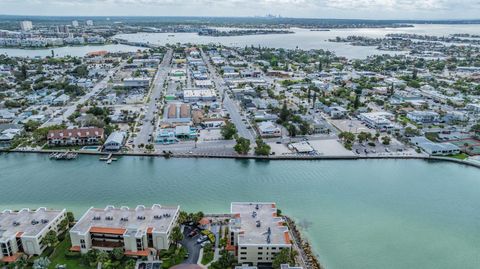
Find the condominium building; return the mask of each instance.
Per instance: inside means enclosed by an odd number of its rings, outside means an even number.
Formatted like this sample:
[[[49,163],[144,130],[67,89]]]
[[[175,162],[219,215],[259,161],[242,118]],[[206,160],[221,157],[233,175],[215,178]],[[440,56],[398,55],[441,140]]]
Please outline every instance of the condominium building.
[[[33,26],[32,21],[21,21],[20,23],[20,27],[22,31],[29,31],[33,29]]]
[[[71,240],[72,246],[71,250],[85,253],[92,248],[109,251],[115,248],[122,248],[127,256],[143,256],[156,255],[157,250],[166,249],[170,246],[169,234],[175,225],[179,214],[179,206],[173,207],[167,207],[156,204],[149,208],[141,205],[133,209],[126,207],[116,208],[108,205],[105,209],[91,208],[84,214],[70,231]]]
[[[227,249],[234,252],[238,259],[239,263],[254,265],[270,265],[274,259],[275,255],[285,248],[291,248],[292,245],[288,228],[285,226],[282,218],[277,216],[277,209],[275,203],[240,203],[236,202],[231,204],[231,212],[233,217],[230,221],[229,226],[230,236],[229,234]]]
[[[43,237],[51,230],[58,232],[60,227],[60,223],[66,218],[66,210],[51,210],[42,207],[34,211],[28,209],[24,209],[17,211],[6,210],[0,213],[0,261],[5,262],[14,262],[24,254],[29,255],[41,255],[44,250],[47,246],[42,244]]]
[[[100,128],[73,128],[75,129],[52,130],[48,132],[47,139],[48,145],[53,146],[78,145],[92,145],[99,144],[104,138],[104,129]]]

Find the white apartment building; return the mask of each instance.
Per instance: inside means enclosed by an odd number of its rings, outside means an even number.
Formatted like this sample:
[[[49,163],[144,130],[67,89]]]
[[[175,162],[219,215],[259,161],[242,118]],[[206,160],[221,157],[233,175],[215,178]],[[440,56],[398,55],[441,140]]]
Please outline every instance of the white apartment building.
[[[86,26],[93,26],[94,24],[93,20],[88,20],[85,22]]]
[[[234,217],[230,220],[229,227],[230,234],[228,239],[227,250],[233,251],[238,258],[238,262],[243,264],[258,265],[270,265],[274,259],[275,255],[285,248],[291,248],[292,244],[287,226],[283,226],[283,219],[277,216],[277,209],[275,203],[251,203],[247,202],[241,203],[235,202],[231,204],[231,212]]]
[[[439,114],[433,111],[413,111],[407,113],[407,118],[415,122],[420,123],[433,123],[438,121],[440,117]]]
[[[70,231],[71,240],[72,246],[71,250],[84,253],[93,248],[101,250],[111,251],[115,248],[123,248],[126,256],[143,256],[156,255],[156,250],[168,249],[170,243],[169,236],[171,231],[176,224],[180,208],[179,206],[169,207],[156,204],[149,208],[139,204],[134,210],[127,207],[116,208],[108,205],[105,209],[91,208],[84,214]]]
[[[66,218],[66,210],[51,210],[42,207],[34,211],[26,208],[19,211],[6,210],[0,213],[0,261],[9,263],[14,262],[24,254],[29,255],[41,255],[44,250],[47,246],[41,243],[43,237],[51,230],[58,232],[61,221]]]
[[[31,21],[21,21],[20,23],[20,27],[22,31],[29,31],[33,29],[33,25]]]
[[[72,22],[72,26],[75,28],[79,27],[79,22],[77,20],[73,20]]]

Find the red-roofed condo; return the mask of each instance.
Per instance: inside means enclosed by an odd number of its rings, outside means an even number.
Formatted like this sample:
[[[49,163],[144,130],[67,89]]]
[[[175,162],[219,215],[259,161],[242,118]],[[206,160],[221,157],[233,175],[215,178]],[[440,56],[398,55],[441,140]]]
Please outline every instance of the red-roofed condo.
[[[61,146],[84,145],[95,145],[99,144],[103,141],[104,137],[104,129],[93,127],[88,128],[78,128],[58,130],[52,130],[48,132],[47,137],[47,141],[49,146]]]

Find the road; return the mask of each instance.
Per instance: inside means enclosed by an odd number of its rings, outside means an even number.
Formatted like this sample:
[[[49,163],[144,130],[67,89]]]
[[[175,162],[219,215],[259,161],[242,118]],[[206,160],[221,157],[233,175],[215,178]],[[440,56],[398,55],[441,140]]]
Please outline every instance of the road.
[[[163,86],[166,80],[171,69],[171,62],[173,54],[173,50],[169,49],[166,53],[162,61],[159,66],[157,73],[154,79],[153,85],[150,93],[147,99],[146,110],[143,119],[138,119],[143,121],[141,128],[134,140],[134,144],[136,149],[138,149],[138,145],[143,144],[145,145],[149,143],[150,136],[154,136],[155,127],[158,120],[156,116],[159,108],[162,108],[163,104],[160,98],[163,90]]]
[[[219,76],[214,66],[210,62],[207,55],[201,50],[202,59],[206,64],[212,79],[215,85],[218,92],[223,100],[223,104],[224,108],[228,111],[231,120],[235,125],[237,129],[239,136],[246,138],[250,140],[252,145],[254,145],[256,136],[253,132],[253,129],[247,129],[247,123],[242,120],[243,119],[240,113],[240,109],[235,103],[228,95],[226,92],[226,88],[224,79]]]
[[[90,91],[75,102],[71,103],[61,115],[55,115],[47,121],[43,123],[41,127],[46,127],[51,125],[60,124],[64,121],[68,121],[68,117],[72,115],[76,110],[79,105],[85,104],[88,100],[94,96],[98,95],[101,91],[107,87],[108,82],[113,75],[124,66],[124,62],[118,66],[110,70],[105,77],[94,86],[91,91]]]

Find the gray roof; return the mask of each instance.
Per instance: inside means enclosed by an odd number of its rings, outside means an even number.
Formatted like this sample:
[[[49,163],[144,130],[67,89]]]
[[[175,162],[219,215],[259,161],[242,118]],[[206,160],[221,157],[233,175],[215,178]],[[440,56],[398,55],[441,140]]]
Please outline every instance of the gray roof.
[[[0,241],[4,241],[10,239],[18,234],[22,233],[22,236],[37,236],[41,231],[49,226],[54,219],[64,214],[66,210],[52,210],[44,208],[39,208],[34,211],[26,208],[16,212],[17,211],[6,210],[0,213]]]

